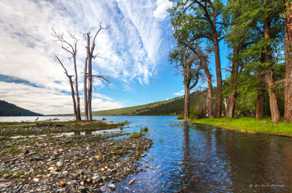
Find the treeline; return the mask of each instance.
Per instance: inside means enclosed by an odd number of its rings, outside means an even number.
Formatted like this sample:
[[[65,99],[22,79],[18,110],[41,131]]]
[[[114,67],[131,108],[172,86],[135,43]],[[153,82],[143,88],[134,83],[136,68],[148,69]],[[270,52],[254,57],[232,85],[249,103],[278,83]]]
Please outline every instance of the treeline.
[[[282,116],[288,121],[292,121],[292,38],[292,3],[287,0],[228,0],[227,2],[220,0],[178,0],[170,11],[174,33],[177,45],[170,55],[171,60],[180,67],[184,77],[185,99],[184,117],[187,121],[189,117],[189,94],[191,89],[200,81],[205,81],[207,89],[206,106],[207,106],[205,114],[209,117],[219,117],[224,116],[231,117],[244,115],[245,116],[254,116],[259,119],[266,115],[270,115],[273,122],[278,122]],[[222,43],[227,44],[230,51],[229,59],[231,64],[228,69],[222,68]],[[211,56],[214,56],[214,68],[211,64]],[[225,73],[230,74],[226,79],[222,78]],[[211,73],[213,68],[215,69],[215,74]]]
[[[174,98],[157,102],[141,105],[116,109],[98,111],[93,113],[93,115],[103,116],[108,115],[179,115],[183,114],[184,110],[184,98],[182,97],[177,97],[175,98]],[[191,116],[199,116],[203,113],[204,113],[206,107],[204,101],[206,96],[206,92],[204,91],[197,91],[190,94],[190,100],[191,104],[190,113]]]

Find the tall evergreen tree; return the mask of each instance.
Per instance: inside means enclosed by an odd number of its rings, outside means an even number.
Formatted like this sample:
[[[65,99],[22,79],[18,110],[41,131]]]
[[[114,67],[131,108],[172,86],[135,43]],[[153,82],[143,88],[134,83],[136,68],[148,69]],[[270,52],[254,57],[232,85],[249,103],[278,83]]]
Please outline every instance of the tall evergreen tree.
[[[236,29],[234,39],[230,41],[233,49],[233,59],[239,58],[235,55],[238,55],[240,59],[248,69],[248,71],[254,74],[258,82],[257,87],[256,118],[261,118],[263,113],[263,106],[264,92],[267,91],[269,98],[269,103],[271,115],[273,122],[278,122],[280,118],[280,114],[278,105],[278,101],[275,89],[277,85],[276,85],[274,73],[275,68],[278,62],[277,50],[283,35],[282,20],[281,15],[283,11],[283,0],[276,1],[268,0],[256,0],[252,1],[246,0],[228,1],[234,5],[232,14],[236,14],[240,13],[240,16],[235,19],[235,23],[233,25],[233,29]],[[242,30],[246,45],[240,45],[241,41],[239,41],[240,35]],[[237,53],[235,48],[239,48],[238,45],[242,48],[244,49]],[[237,3],[240,6],[236,6]],[[233,84],[234,80],[232,80]]]
[[[220,0],[181,0],[177,2],[172,11],[174,20],[176,25],[180,25],[177,31],[185,33],[184,35],[187,35],[189,41],[195,41],[204,39],[211,43],[214,53],[215,57],[216,73],[216,83],[217,81],[216,90],[216,116],[221,116],[222,112],[222,103],[223,99],[222,90],[222,75],[220,55],[220,48],[219,43],[223,36],[223,32],[224,26],[222,20],[222,14],[224,6]]]

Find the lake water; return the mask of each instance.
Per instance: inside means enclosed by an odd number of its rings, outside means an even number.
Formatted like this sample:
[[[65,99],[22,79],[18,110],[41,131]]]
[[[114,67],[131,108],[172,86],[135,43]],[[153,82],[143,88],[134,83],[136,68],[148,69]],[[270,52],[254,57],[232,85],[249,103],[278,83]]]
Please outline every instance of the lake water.
[[[128,120],[130,123],[126,131],[131,131],[138,130],[143,127],[148,127],[149,129],[147,136],[153,140],[153,145],[145,155],[139,162],[139,167],[142,171],[135,174],[131,175],[117,185],[117,192],[125,193],[129,192],[144,193],[173,193],[177,192],[194,193],[219,193],[223,192],[238,193],[277,193],[292,192],[292,138],[273,136],[237,133],[205,126],[185,126],[173,116],[105,116],[108,121],[121,121]],[[0,118],[0,121],[8,121],[8,119]],[[63,121],[71,117],[63,117]],[[130,184],[128,183],[134,179],[134,183]],[[11,121],[16,119],[10,117]],[[20,117],[16,120],[23,120]],[[27,116],[25,120],[30,120]],[[103,117],[96,117],[95,118],[100,119]],[[31,121],[36,118],[30,118]]]

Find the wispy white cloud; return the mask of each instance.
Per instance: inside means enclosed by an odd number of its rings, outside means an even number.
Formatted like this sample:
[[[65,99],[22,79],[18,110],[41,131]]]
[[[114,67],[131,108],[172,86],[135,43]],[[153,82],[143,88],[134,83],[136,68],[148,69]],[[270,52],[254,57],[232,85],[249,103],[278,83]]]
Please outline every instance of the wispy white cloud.
[[[104,25],[109,26],[108,30],[103,31],[97,39],[97,55],[102,57],[97,57],[94,64],[94,72],[102,73],[111,78],[117,78],[125,82],[137,80],[142,84],[147,83],[155,71],[162,37],[161,20],[166,17],[166,11],[172,4],[167,0],[90,0],[86,1],[80,0],[62,0],[58,1],[36,0],[11,0],[7,1],[0,1],[0,66],[1,74],[15,77],[45,86],[41,88],[32,88],[27,85],[19,85],[11,83],[0,83],[0,98],[13,102],[39,112],[71,112],[71,108],[64,107],[71,102],[68,95],[64,95],[62,91],[69,91],[68,84],[61,68],[53,58],[56,53],[66,58],[65,54],[61,52],[52,35],[52,28],[59,32],[66,33],[74,33],[79,40],[80,48],[79,69],[83,69],[84,43],[84,32],[94,31],[100,22]],[[94,108],[106,108],[122,105],[104,97],[97,97],[94,102]],[[20,95],[25,93],[26,99]],[[14,86],[19,89],[13,90]]]
[[[162,19],[160,20],[166,19],[164,18],[168,16],[168,9],[170,9],[173,5],[174,4],[170,1],[166,0],[157,0],[156,3],[156,8],[154,12],[154,16],[157,18]]]
[[[1,87],[0,93],[1,99],[20,105],[22,107],[27,108],[33,111],[45,114],[60,113],[68,113],[72,112],[72,102],[70,94],[65,94],[59,91],[43,88],[32,87],[27,85],[12,83],[0,82],[0,89]],[[93,98],[94,110],[109,109],[123,107],[119,102],[114,101],[110,98],[97,93],[95,93]],[[83,100],[81,100],[81,104],[83,107]]]
[[[184,89],[180,90],[174,93],[173,95],[176,97],[183,96],[184,94],[184,90],[182,90]]]

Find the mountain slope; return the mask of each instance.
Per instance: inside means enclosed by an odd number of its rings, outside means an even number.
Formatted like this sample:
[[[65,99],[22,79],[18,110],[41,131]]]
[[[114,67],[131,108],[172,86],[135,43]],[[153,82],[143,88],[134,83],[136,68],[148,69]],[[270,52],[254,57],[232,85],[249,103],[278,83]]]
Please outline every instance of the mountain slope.
[[[175,115],[182,114],[183,110],[183,106],[184,101],[183,97],[178,97],[171,99],[152,103],[130,107],[109,110],[99,111],[92,113],[95,115]],[[201,113],[204,111],[205,107],[205,92],[195,92],[191,94],[191,112],[192,114]]]
[[[9,103],[5,101],[0,100],[0,116],[38,116],[42,115],[31,111],[17,106],[13,104]]]

